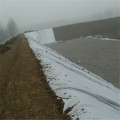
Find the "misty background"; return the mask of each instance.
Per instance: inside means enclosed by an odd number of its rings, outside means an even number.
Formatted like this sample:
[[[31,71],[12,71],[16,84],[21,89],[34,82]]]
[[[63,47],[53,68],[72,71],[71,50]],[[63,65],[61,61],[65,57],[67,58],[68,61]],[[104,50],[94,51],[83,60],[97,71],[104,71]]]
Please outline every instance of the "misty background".
[[[15,35],[23,32],[27,30],[40,29],[50,27],[54,27],[66,25],[76,23],[91,21],[102,19],[111,18],[115,17],[120,16],[120,1],[118,0],[0,0],[0,41],[1,41]]]

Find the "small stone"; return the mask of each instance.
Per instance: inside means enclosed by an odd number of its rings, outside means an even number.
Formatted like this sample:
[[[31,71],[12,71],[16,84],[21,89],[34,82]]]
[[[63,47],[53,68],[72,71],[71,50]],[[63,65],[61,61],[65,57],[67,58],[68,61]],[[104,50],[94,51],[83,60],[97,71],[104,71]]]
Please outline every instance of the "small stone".
[[[78,61],[78,63],[81,63],[83,61]]]

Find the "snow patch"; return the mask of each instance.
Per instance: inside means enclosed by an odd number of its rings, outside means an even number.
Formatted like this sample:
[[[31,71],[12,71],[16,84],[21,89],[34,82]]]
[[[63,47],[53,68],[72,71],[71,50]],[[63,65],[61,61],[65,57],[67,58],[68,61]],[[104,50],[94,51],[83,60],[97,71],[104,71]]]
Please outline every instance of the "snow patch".
[[[95,35],[93,36],[87,36],[87,38],[90,38],[100,40],[105,40],[116,41],[120,41],[120,40],[116,39],[106,38],[104,38],[100,35]]]
[[[56,42],[54,35],[53,29],[51,28],[47,28],[49,29],[45,29],[41,30],[28,33],[25,33],[25,35],[28,39],[32,39],[37,41],[41,43],[42,44],[47,44]]]

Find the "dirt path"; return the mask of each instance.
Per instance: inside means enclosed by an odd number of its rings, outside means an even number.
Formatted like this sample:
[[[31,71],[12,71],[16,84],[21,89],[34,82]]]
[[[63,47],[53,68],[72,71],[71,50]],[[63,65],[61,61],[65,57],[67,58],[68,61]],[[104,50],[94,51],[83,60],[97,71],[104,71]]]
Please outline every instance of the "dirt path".
[[[61,116],[62,112],[61,110],[63,106],[59,105],[61,101],[56,99],[56,97],[52,91],[50,89],[48,85],[45,81],[45,77],[39,64],[39,63],[40,62],[35,59],[31,49],[30,49],[27,41],[23,35],[16,38],[18,39],[12,44],[8,46],[10,46],[10,50],[2,54],[0,54],[0,119],[40,119],[44,120],[45,119],[53,119],[57,120],[62,119],[64,118]]]

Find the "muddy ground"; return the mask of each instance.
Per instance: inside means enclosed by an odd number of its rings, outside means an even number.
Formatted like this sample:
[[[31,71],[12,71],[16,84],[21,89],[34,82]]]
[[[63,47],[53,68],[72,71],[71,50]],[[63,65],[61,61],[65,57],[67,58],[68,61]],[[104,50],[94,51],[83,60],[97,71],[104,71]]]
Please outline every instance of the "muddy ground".
[[[26,39],[23,35],[16,37],[4,45],[0,46],[0,119],[43,119],[41,120],[50,119],[60,120],[63,119],[70,119],[70,117],[66,115],[67,111],[66,113],[62,115],[63,105],[64,105],[61,99],[57,99],[57,97],[50,88],[46,80],[44,73],[43,75],[42,66],[40,65],[40,61],[37,60],[29,47],[28,43]]]

